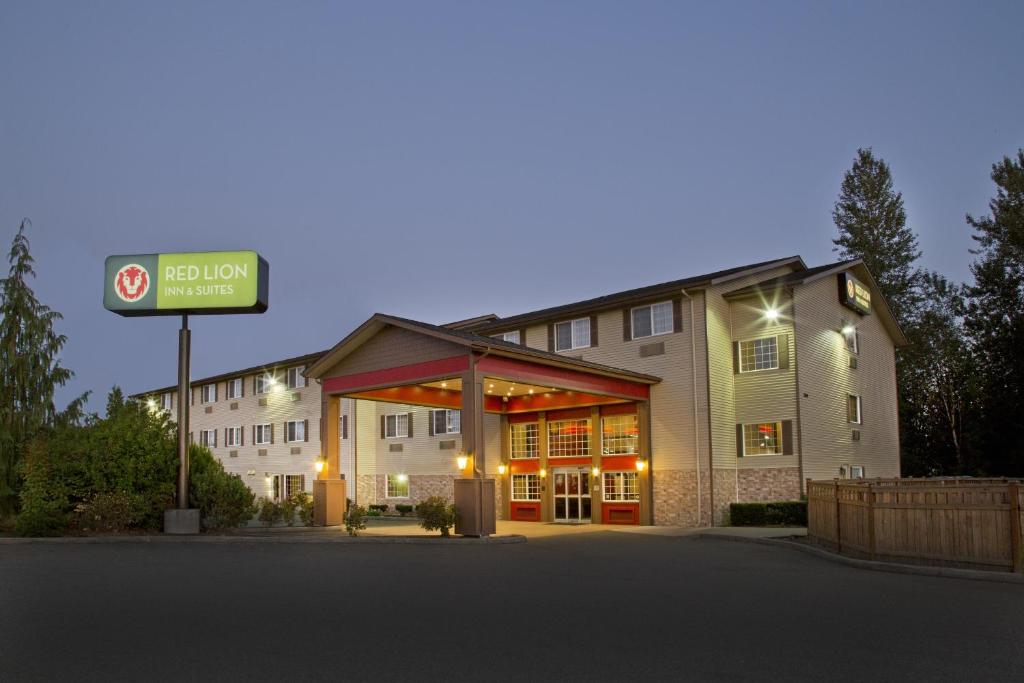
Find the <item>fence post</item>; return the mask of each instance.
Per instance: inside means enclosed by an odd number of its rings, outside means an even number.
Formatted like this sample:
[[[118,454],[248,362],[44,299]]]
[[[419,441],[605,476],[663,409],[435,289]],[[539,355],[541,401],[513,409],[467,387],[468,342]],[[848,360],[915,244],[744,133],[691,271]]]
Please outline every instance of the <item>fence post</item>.
[[[872,485],[868,484],[867,506],[868,516],[869,556],[874,561],[876,553],[875,514],[874,514],[876,491]]]
[[[835,530],[836,546],[836,552],[840,554],[842,546],[841,541],[841,522],[840,517],[841,509],[839,495],[839,486],[838,479],[833,479],[833,489],[836,512],[836,526]]]
[[[1010,506],[1011,521],[1010,525],[1011,533],[1011,545],[1012,563],[1013,571],[1019,573],[1024,569],[1024,557],[1022,557],[1022,539],[1021,516],[1020,493],[1020,482],[1014,481],[1007,484]]]

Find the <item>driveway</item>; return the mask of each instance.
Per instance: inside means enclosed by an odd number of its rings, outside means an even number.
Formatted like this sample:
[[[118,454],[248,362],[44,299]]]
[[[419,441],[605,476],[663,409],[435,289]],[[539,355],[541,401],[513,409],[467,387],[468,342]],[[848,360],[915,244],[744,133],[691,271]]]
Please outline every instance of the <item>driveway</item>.
[[[526,544],[433,546],[284,543],[208,544],[202,543],[41,544],[0,546],[0,680],[41,680],[508,680],[527,681],[682,680],[1020,680],[1024,665],[1024,589],[1012,585],[862,571],[783,548],[683,537],[601,531],[532,538]]]

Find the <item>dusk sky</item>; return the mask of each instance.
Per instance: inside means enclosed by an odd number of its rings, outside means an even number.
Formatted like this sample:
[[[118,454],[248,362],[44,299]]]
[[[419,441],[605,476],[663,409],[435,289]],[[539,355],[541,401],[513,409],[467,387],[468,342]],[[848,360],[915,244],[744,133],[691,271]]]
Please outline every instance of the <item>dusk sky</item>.
[[[833,260],[831,206],[858,147],[869,146],[889,164],[924,253],[922,264],[961,281],[969,278],[971,239],[963,215],[987,213],[992,163],[1024,146],[1024,2],[904,3],[631,3],[23,2],[0,3],[0,240],[5,254],[23,216],[30,218],[38,298],[66,316],[59,329],[70,337],[62,360],[77,376],[59,400],[93,389],[95,411],[113,384],[133,393],[175,383],[177,318],[120,318],[102,306],[103,260],[111,254],[255,248],[270,262],[270,308],[267,314],[193,318],[193,378],[328,348],[377,310],[439,324],[484,313],[513,314],[755,261],[800,253],[810,266]]]

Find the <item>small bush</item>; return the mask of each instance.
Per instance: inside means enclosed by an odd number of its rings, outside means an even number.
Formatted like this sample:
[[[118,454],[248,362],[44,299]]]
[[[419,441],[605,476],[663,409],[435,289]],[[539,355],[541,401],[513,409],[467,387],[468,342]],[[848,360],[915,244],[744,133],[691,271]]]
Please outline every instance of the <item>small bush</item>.
[[[354,537],[358,535],[358,531],[366,529],[365,518],[368,512],[361,506],[355,505],[349,507],[345,518],[345,527],[346,531],[350,536]]]
[[[283,512],[281,507],[275,500],[264,498],[259,501],[258,519],[267,527],[271,527],[276,523],[282,520],[283,516]]]
[[[453,504],[449,504],[445,498],[438,496],[434,496],[424,500],[416,506],[416,512],[420,519],[422,528],[428,531],[440,531],[442,537],[450,537],[450,528],[457,522],[457,507]]]
[[[306,491],[301,491],[293,495],[293,503],[303,526],[313,526],[313,499]]]
[[[289,527],[294,526],[297,508],[295,503],[295,499],[294,495],[286,498],[280,502],[281,514],[283,522]]]
[[[395,509],[402,517],[406,517],[413,512],[414,507],[409,504],[396,504]]]
[[[103,492],[97,494],[87,503],[79,504],[75,510],[73,524],[78,530],[85,531],[120,532],[136,527],[145,516],[146,501],[138,496],[122,492]]]
[[[767,503],[731,503],[730,508],[730,521],[732,526],[807,526],[807,501],[780,501]]]
[[[389,508],[389,504],[371,504],[367,506],[370,511],[375,511],[383,514],[387,512]]]
[[[19,536],[34,537],[57,536],[63,535],[68,525],[67,515],[63,511],[63,507],[60,501],[39,499],[32,500],[30,504],[24,504],[15,524],[15,531]],[[24,494],[21,500],[25,500]]]
[[[189,468],[190,472],[189,489],[190,505],[200,510],[203,527],[209,529],[234,528],[245,525],[256,513],[255,496],[238,475],[227,473],[221,462],[216,459],[208,448],[192,444],[189,451]]]

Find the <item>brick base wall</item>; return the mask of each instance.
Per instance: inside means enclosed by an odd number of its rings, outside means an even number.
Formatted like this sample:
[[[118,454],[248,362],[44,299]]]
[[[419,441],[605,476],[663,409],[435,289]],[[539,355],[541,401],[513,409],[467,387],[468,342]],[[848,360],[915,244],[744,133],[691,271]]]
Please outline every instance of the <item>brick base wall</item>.
[[[732,469],[715,469],[713,473],[713,517],[712,526],[725,525],[729,524],[729,504],[736,501],[737,471]]]
[[[364,508],[371,504],[386,504],[390,505],[389,514],[393,512],[396,504],[416,505],[427,498],[438,495],[449,501],[454,499],[454,475],[409,475],[409,498],[386,498],[386,475],[378,475],[360,475],[357,479],[358,501]],[[504,519],[501,482],[497,480],[495,488],[496,508],[498,519]]]
[[[697,525],[696,477],[694,470],[659,470],[653,471],[654,525],[674,525],[692,527]]]
[[[800,479],[800,470],[796,467],[788,468],[762,468],[742,469],[738,470],[739,480],[739,502],[768,502],[799,499],[801,494]]]

